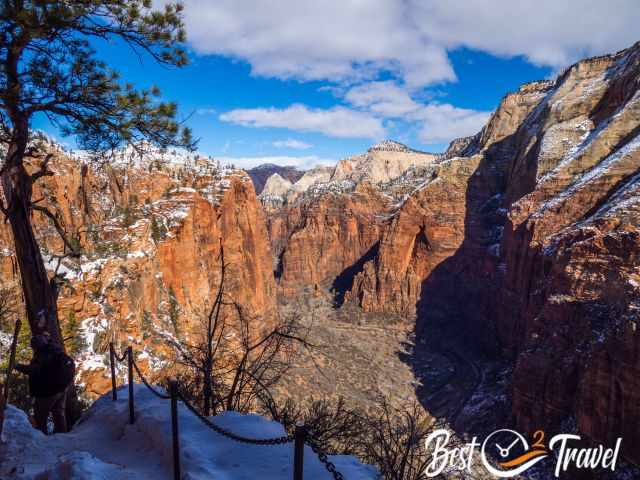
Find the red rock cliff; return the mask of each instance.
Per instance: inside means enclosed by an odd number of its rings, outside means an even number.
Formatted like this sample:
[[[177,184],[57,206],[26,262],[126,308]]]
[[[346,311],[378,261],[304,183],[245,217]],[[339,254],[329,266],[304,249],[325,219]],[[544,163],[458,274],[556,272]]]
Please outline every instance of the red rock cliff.
[[[492,337],[502,351],[516,360],[513,388],[513,414],[518,428],[527,431],[539,428],[558,429],[561,422],[573,418],[581,433],[595,442],[611,443],[618,436],[625,437],[625,457],[640,463],[640,383],[640,340],[636,329],[640,316],[640,235],[639,226],[640,149],[640,43],[620,53],[582,61],[568,69],[554,82],[530,83],[506,98],[478,136],[453,145],[451,154],[435,164],[423,183],[402,205],[383,232],[379,252],[358,274],[348,297],[367,310],[411,315],[417,310],[420,321],[430,317],[457,324],[460,333],[470,332]]]
[[[166,346],[167,339],[197,333],[201,320],[219,285],[222,248],[227,265],[227,295],[267,325],[275,313],[275,285],[264,215],[249,178],[243,171],[223,170],[209,160],[157,154],[130,162],[120,159],[106,169],[82,166],[87,159],[74,158],[51,145],[57,153],[51,167],[57,174],[39,184],[33,198],[43,197],[47,206],[58,218],[71,237],[84,248],[80,259],[64,258],[58,267],[54,254],[62,252],[61,242],[46,218],[35,212],[34,221],[52,277],[57,267],[60,278],[60,316],[64,327],[73,318],[84,344],[75,354],[80,365],[81,377],[90,393],[101,393],[110,386],[104,373],[108,341],[113,340],[124,345],[132,343],[150,370],[161,370],[172,356]],[[3,284],[17,284],[18,278],[13,264],[11,242],[7,229],[1,227]]]

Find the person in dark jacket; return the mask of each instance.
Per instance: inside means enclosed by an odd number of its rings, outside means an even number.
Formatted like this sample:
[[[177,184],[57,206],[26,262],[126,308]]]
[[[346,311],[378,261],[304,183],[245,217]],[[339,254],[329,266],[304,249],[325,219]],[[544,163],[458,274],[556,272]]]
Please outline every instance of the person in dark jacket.
[[[75,367],[72,360],[66,355],[61,347],[51,342],[49,337],[45,335],[34,335],[31,340],[31,344],[34,354],[30,364],[16,364],[15,369],[29,376],[29,388],[30,394],[34,399],[34,414],[36,427],[44,433],[48,433],[47,422],[50,414],[52,414],[55,433],[67,433],[67,425],[65,411],[67,392],[72,382],[75,371]]]

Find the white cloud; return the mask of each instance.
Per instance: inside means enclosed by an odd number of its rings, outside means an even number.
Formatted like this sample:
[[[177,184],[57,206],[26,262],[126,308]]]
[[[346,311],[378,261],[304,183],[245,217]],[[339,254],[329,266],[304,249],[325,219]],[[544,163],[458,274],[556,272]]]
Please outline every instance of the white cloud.
[[[523,56],[533,63],[559,69],[582,57],[617,51],[637,41],[637,26],[640,22],[640,0],[536,0],[470,0],[464,3],[435,0],[281,0],[274,2],[259,0],[218,0],[214,2],[184,0],[188,41],[198,53],[226,56],[249,63],[253,75],[285,79],[328,81],[319,89],[331,91],[354,108],[315,109],[299,104],[282,109],[271,108],[237,109],[219,115],[220,120],[249,127],[277,127],[302,132],[316,132],[333,137],[380,139],[400,121],[418,130],[420,140],[427,143],[437,143],[472,134],[479,130],[490,114],[441,103],[423,103],[415,95],[429,85],[457,80],[447,52],[463,47],[506,57]],[[383,72],[388,81],[377,81]],[[159,5],[169,0],[155,0]]]
[[[418,111],[414,115],[421,125],[418,137],[425,143],[438,143],[451,141],[452,139],[472,135],[478,132],[486,122],[490,116],[490,112],[485,112],[468,109],[459,108],[448,104],[429,104],[424,106]]]
[[[455,138],[471,135],[477,133],[488,119],[490,112],[486,112],[460,108],[448,104],[436,103],[430,103],[426,104],[415,101],[407,91],[391,81],[366,83],[355,87],[347,92],[344,99],[356,107],[389,118],[400,119],[408,123],[415,124],[419,130],[419,139],[426,144],[448,142]]]
[[[188,39],[197,51],[204,54],[221,54],[246,61],[251,65],[253,74],[284,79],[351,81],[375,78],[381,70],[389,70],[413,84],[419,85],[456,79],[445,50],[425,38],[419,25],[413,23],[403,1],[397,0],[279,0],[275,3],[256,0],[217,0],[213,2],[185,0],[185,17]]]
[[[284,128],[296,131],[321,133],[330,137],[347,138],[367,138],[378,139],[383,138],[386,132],[381,120],[367,113],[354,110],[339,106],[328,109],[313,109],[301,104],[294,104],[285,109],[269,108],[237,109],[221,114],[219,118],[222,121],[250,127],[265,127]]]
[[[335,165],[337,160],[324,158],[313,155],[308,156],[267,156],[245,157],[234,157],[230,156],[214,157],[224,165],[231,164],[244,169],[249,169],[259,165],[268,163],[283,166],[294,166],[304,170],[319,165]]]
[[[365,83],[350,89],[346,94],[344,99],[356,107],[363,108],[386,117],[395,117],[402,116],[415,111],[422,107],[412,99],[405,89],[400,88],[394,81],[385,81],[383,82],[375,82]]]
[[[312,145],[308,143],[301,141],[293,139],[287,139],[285,140],[277,140],[272,143],[273,146],[277,148],[286,148],[302,150],[308,149],[312,147]]]
[[[629,46],[638,39],[638,26],[640,22],[640,3],[636,0],[547,0],[527,1],[499,0],[476,0],[465,2],[463,10],[456,2],[410,0],[408,7],[412,13],[412,17],[435,42],[447,49],[463,46],[485,51],[493,54],[508,56],[523,55],[536,64],[561,67],[586,56],[613,52]]]
[[[447,52],[458,47],[466,47],[504,56],[523,55],[535,63],[558,67],[584,56],[619,50],[637,40],[637,27],[640,22],[640,2],[636,0],[540,0],[534,1],[492,0],[475,0],[462,3],[437,0],[282,0],[275,2],[256,0],[218,0],[214,2],[186,0],[185,18],[189,41],[199,53],[225,55],[249,62],[254,74],[271,77],[342,82],[374,80],[382,70],[388,70],[409,87],[419,87],[438,82],[456,80]]]
[[[318,132],[332,137],[381,139],[398,125],[408,125],[418,129],[418,139],[427,144],[448,142],[455,138],[472,135],[478,132],[488,119],[490,112],[461,108],[445,103],[421,103],[412,98],[409,92],[391,81],[365,83],[352,88],[344,94],[344,100],[357,109],[334,107],[330,109],[312,109],[304,105],[296,104],[284,109],[269,108],[237,109],[220,115],[220,120],[248,127],[274,127],[306,132]],[[306,149],[312,146],[293,139],[275,140],[272,144],[279,148],[291,148]]]

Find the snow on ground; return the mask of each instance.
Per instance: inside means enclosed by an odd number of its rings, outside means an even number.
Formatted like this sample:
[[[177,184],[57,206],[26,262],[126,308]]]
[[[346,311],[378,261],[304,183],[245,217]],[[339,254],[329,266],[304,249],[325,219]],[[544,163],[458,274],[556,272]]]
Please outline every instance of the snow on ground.
[[[170,409],[169,401],[158,399],[142,385],[135,385],[136,417],[135,425],[128,425],[127,389],[123,387],[118,390],[118,401],[113,402],[109,394],[102,397],[87,411],[72,433],[46,437],[31,427],[25,413],[12,406],[8,407],[0,450],[0,479],[7,480],[136,480],[148,479],[161,480],[173,478]],[[207,428],[179,402],[179,420],[183,480],[271,480],[292,478],[293,444],[270,446],[242,444],[226,438]],[[257,415],[227,412],[213,418],[216,424],[237,434],[254,438],[269,438],[282,436],[286,433],[281,425]],[[329,457],[347,480],[371,480],[377,477],[374,467],[361,464],[352,456],[334,456]],[[305,447],[305,480],[328,480],[332,478],[310,448]]]

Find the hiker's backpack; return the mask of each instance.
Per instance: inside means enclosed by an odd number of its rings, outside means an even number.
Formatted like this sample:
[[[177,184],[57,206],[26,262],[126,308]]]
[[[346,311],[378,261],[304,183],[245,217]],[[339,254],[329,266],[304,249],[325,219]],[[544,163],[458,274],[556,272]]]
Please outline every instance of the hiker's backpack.
[[[57,366],[56,370],[57,374],[56,375],[58,391],[62,391],[74,381],[76,368],[73,359],[63,352],[59,352],[56,360]]]
[[[63,391],[73,382],[75,375],[75,364],[73,360],[62,351],[49,352],[49,357],[39,373],[38,378],[34,378],[33,390],[38,392],[31,391],[33,396],[49,396],[54,395]]]

